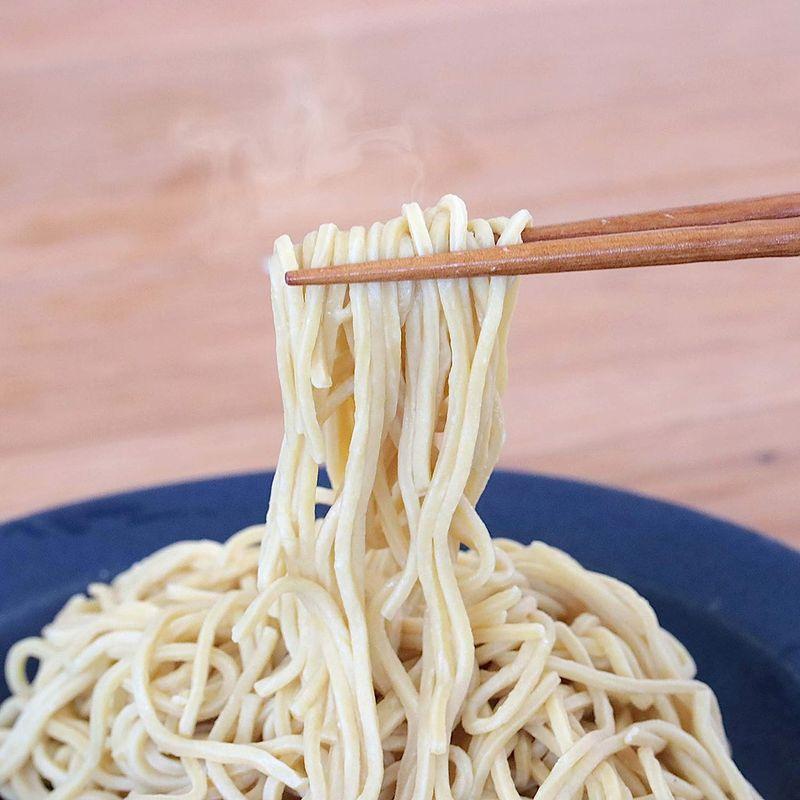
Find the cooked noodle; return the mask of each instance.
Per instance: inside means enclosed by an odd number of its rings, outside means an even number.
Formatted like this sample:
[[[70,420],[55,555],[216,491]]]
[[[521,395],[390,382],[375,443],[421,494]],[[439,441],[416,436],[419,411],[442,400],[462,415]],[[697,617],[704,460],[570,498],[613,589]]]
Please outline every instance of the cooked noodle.
[[[325,224],[297,245],[281,236],[269,261],[285,428],[266,524],[245,529],[224,543],[184,542],[166,547],[105,585],[96,584],[70,601],[40,637],[20,641],[9,653],[5,673],[13,695],[0,708],[0,788],[12,800],[43,798],[251,798],[505,800],[534,796],[539,800],[702,800],[757,798],[730,758],[714,694],[698,680],[688,652],[660,626],[650,606],[627,585],[588,571],[556,548],[492,538],[474,509],[504,440],[500,396],[506,384],[506,343],[516,281],[502,277],[415,283],[287,288],[286,270],[519,242],[530,215],[469,221],[463,201],[448,195],[430,210],[410,204],[391,222],[343,231]],[[332,489],[317,485],[324,463]],[[32,682],[25,677],[30,659],[39,664]]]

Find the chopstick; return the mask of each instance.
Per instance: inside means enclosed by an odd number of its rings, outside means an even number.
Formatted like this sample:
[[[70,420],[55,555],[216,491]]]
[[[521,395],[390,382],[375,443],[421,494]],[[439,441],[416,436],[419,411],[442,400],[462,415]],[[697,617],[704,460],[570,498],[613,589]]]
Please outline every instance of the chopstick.
[[[787,218],[800,216],[800,192],[680,207],[607,217],[601,217],[572,222],[527,228],[522,235],[523,242],[568,238],[583,236],[705,225],[713,225],[750,220]]]
[[[290,271],[286,275],[287,285],[298,285],[459,278],[487,275],[520,275],[667,265],[697,262],[800,255],[800,192],[778,196],[686,207],[527,229],[522,244],[477,250],[443,253],[422,257],[389,259],[361,264],[348,264],[311,270]]]

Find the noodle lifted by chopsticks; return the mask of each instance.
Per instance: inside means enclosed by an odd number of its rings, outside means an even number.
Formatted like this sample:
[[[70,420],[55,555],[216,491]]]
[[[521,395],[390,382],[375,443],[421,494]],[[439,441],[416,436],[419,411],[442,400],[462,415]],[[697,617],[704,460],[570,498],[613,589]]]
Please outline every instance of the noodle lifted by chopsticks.
[[[427,212],[410,203],[394,221],[346,231],[325,224],[297,245],[281,236],[269,261],[285,431],[265,526],[247,528],[224,543],[184,542],[163,549],[115,579],[71,600],[40,637],[21,641],[8,653],[7,678],[13,694],[0,709],[0,789],[11,800],[147,798],[266,800],[295,796],[334,800],[517,800],[520,796],[548,800],[690,800],[758,797],[731,761],[715,697],[697,680],[691,656],[661,627],[648,603],[622,582],[587,571],[556,548],[492,538],[474,509],[498,456],[504,435],[500,399],[507,380],[506,345],[516,280],[502,277],[420,283],[288,288],[285,271],[460,249],[518,243],[530,216],[468,221],[465,203],[450,194]],[[39,663],[32,683],[24,672],[29,658]],[[323,463],[333,488],[317,486]],[[315,504],[328,506],[324,516],[315,519]]]

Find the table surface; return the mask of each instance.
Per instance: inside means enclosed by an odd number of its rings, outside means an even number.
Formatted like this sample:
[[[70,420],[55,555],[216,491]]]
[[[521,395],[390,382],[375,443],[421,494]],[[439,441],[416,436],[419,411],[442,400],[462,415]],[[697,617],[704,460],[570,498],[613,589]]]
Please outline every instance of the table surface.
[[[800,188],[800,17],[795,0],[674,2],[550,0],[535,2],[390,2],[290,3],[232,2],[76,4],[49,0],[4,7],[0,77],[0,518],[99,493],[197,476],[266,467],[275,461],[282,428],[266,282],[259,265],[277,233],[300,234],[328,219],[347,225],[395,215],[409,197],[431,202],[447,191],[462,194],[476,215],[530,208],[539,222],[794,190]],[[794,260],[737,263],[524,279],[510,347],[513,370],[507,401],[509,434],[502,465],[601,481],[700,507],[800,546],[800,265]]]

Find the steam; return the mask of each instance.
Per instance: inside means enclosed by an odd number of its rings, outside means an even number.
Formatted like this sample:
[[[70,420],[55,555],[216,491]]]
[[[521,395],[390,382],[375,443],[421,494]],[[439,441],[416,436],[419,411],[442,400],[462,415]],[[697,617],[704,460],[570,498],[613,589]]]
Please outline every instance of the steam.
[[[366,107],[361,82],[330,48],[309,46],[309,56],[276,58],[263,94],[263,102],[240,120],[184,116],[175,127],[174,139],[181,158],[196,165],[195,171],[203,175],[207,204],[203,225],[214,248],[219,247],[223,232],[240,227],[258,225],[264,246],[287,225],[287,202],[303,202],[333,183],[343,187],[350,182],[356,189],[367,174],[374,178],[391,163],[391,185],[386,188],[394,204],[424,194],[426,169],[421,130],[430,138],[431,126],[407,113],[382,125],[368,124],[377,114]],[[329,213],[332,217],[339,209],[333,208]]]

